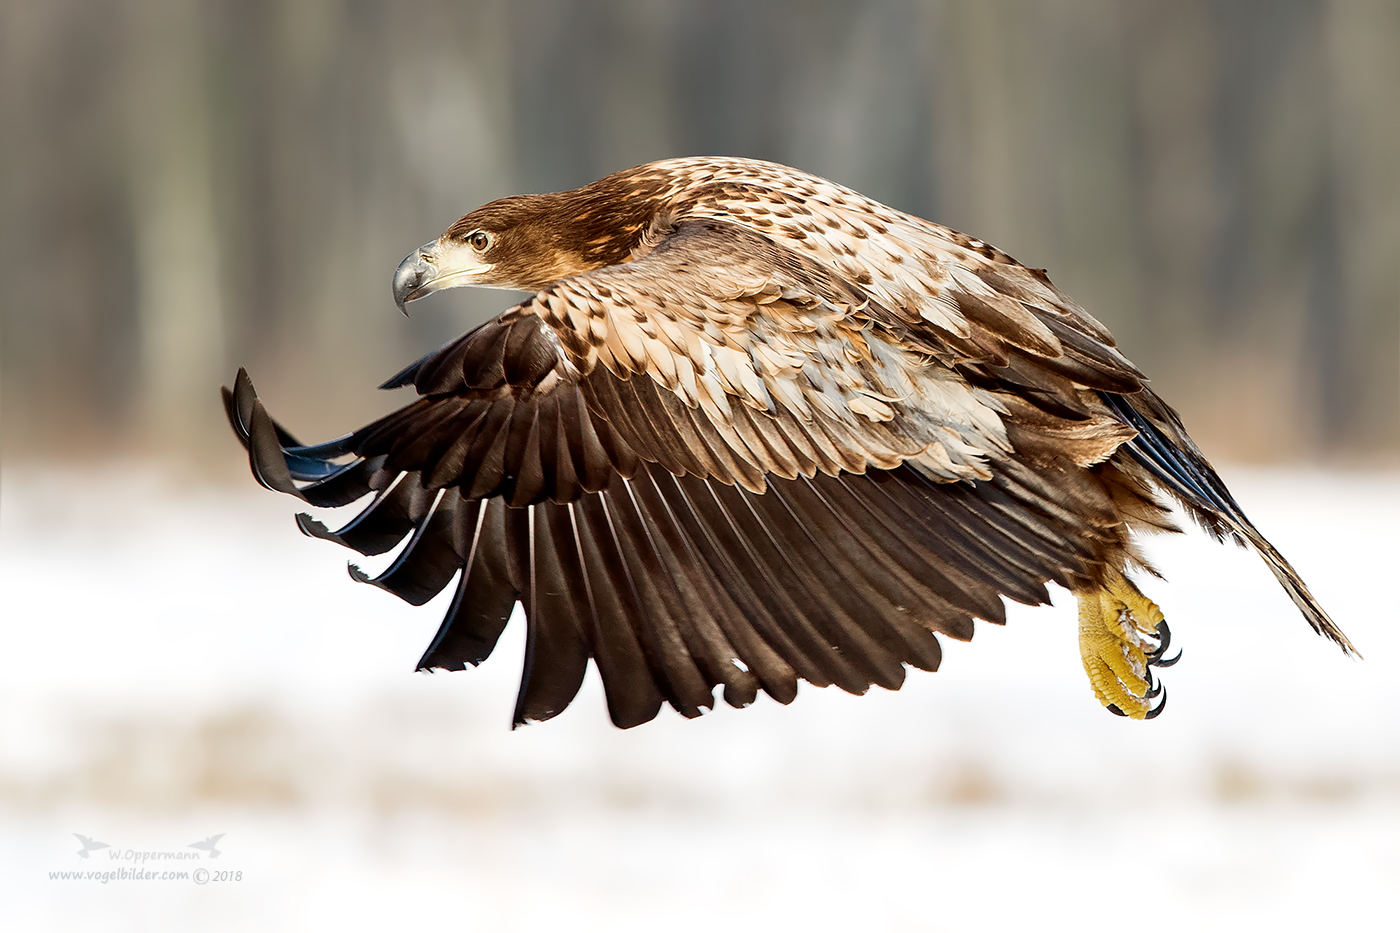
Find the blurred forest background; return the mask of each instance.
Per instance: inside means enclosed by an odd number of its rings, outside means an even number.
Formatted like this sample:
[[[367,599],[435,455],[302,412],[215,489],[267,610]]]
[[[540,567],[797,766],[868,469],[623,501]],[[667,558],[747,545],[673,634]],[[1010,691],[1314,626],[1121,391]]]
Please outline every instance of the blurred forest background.
[[[736,154],[790,163],[993,242],[1050,275],[1112,329],[1213,456],[1242,460],[1393,461],[1400,446],[1400,4],[1391,0],[1090,0],[891,2],[700,0],[397,0],[210,0],[201,4],[164,0],[0,2],[0,425],[6,459],[162,454],[238,466],[216,396],[242,364],[290,428],[313,439],[355,427],[393,404],[371,388],[406,362],[509,303],[501,293],[447,293],[403,320],[390,302],[389,279],[399,259],[478,203],[511,193],[568,188],[640,162],[684,154]]]

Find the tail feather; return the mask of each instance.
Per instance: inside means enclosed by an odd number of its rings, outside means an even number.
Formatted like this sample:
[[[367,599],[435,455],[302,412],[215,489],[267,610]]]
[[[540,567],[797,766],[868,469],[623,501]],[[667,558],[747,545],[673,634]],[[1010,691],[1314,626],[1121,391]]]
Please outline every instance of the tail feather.
[[[1149,390],[1145,389],[1131,396],[1099,393],[1116,415],[1139,432],[1125,447],[1130,456],[1154,476],[1213,531],[1227,530],[1249,544],[1261,557],[1314,631],[1336,642],[1346,655],[1360,657],[1359,652],[1316,599],[1291,564],[1253,525],[1214,470],[1192,443],[1172,411]],[[1180,438],[1175,440],[1158,424],[1158,420]]]
[[[1247,524],[1243,534],[1263,560],[1312,628],[1318,633],[1327,637],[1339,645],[1344,653],[1350,656],[1362,657],[1360,653],[1314,597],[1303,580],[1282,554],[1251,525]]]

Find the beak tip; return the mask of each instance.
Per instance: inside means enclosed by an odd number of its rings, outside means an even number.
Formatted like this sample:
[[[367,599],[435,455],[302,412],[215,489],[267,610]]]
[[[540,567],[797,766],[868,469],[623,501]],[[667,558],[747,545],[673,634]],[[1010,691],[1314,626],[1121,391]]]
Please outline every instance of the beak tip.
[[[405,258],[396,269],[392,283],[392,292],[396,306],[408,318],[406,307],[408,302],[425,294],[424,286],[429,284],[436,275],[436,270],[425,258],[421,249]]]

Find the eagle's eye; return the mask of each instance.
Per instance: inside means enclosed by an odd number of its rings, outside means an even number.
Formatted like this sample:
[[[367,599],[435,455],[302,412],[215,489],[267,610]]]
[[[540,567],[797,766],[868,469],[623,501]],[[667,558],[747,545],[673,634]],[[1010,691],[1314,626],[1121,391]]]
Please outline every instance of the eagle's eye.
[[[468,236],[468,243],[476,252],[484,252],[489,246],[491,241],[489,235],[481,231],[477,231]]]

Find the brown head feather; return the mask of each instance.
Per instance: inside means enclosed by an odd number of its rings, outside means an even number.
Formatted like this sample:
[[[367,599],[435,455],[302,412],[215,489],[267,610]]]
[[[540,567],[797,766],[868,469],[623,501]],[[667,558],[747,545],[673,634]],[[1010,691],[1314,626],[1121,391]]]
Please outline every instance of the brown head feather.
[[[579,189],[563,192],[511,196],[488,203],[457,220],[442,237],[446,241],[464,242],[476,231],[489,233],[494,241],[483,257],[493,265],[492,278],[496,283],[535,292],[562,278],[630,260],[665,204],[657,196],[664,188],[658,179],[640,178],[634,170],[615,174]]]

